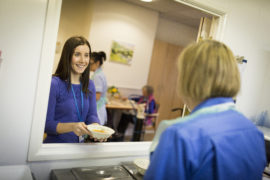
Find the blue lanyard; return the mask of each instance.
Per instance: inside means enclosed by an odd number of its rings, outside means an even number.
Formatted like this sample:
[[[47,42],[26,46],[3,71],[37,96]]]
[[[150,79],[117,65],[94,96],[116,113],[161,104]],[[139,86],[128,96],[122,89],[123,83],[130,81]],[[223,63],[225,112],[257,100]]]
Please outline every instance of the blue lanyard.
[[[78,105],[77,100],[75,95],[74,90],[71,84],[71,87],[74,99],[75,104],[77,111],[78,117],[81,123],[82,122],[83,122],[82,114],[83,110],[84,103],[83,102],[83,93],[81,88],[81,99],[82,107],[81,105],[82,109],[81,114],[78,107]]]

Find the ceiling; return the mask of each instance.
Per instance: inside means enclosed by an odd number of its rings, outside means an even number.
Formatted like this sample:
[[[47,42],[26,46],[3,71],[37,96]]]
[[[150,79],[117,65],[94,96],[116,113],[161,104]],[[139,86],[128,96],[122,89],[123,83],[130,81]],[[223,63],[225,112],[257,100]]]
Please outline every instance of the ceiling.
[[[151,2],[143,2],[139,0],[124,0],[124,1],[140,6],[153,10],[158,11],[160,16],[161,17],[169,19],[177,22],[183,24],[190,26],[194,28],[199,28],[200,20],[201,17],[212,17],[212,15],[210,15],[201,11],[172,0],[154,0]]]

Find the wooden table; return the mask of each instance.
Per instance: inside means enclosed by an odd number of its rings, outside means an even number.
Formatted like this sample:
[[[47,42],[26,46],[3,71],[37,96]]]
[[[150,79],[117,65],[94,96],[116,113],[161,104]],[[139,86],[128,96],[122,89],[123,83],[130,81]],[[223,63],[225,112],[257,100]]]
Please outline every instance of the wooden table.
[[[136,102],[132,100],[127,100],[117,99],[113,98],[115,99],[110,99],[106,105],[108,116],[108,126],[109,126],[115,130],[117,133],[117,128],[122,114],[122,110],[133,110],[137,113],[139,109],[140,109],[145,106],[141,104],[141,105],[136,104]],[[134,131],[132,140],[135,141],[139,141],[140,139],[144,119],[139,119],[137,116],[137,120],[136,123],[134,127]],[[143,110],[144,112],[144,107]]]
[[[132,109],[136,110],[137,106],[137,105],[134,101],[130,100],[113,99],[109,100],[106,106],[107,109],[112,109],[127,110],[132,110]]]
[[[128,110],[132,110],[136,111],[136,106],[137,106],[135,102],[130,100],[125,100],[114,98],[110,99],[109,99],[106,105],[107,112],[108,116],[108,123],[107,121],[108,126],[112,128],[117,132],[117,128],[123,111]]]

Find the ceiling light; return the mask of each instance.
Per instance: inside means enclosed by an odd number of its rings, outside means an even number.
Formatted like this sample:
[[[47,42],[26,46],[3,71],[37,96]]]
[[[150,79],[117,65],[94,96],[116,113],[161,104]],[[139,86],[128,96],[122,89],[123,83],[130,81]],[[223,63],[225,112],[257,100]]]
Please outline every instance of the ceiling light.
[[[152,0],[142,0],[140,1],[147,2],[152,2]]]

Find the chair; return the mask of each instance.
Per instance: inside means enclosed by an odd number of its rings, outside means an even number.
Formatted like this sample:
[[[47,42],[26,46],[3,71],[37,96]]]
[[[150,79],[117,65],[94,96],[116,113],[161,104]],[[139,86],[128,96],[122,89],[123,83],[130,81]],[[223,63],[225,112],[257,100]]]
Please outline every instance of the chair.
[[[156,128],[156,124],[157,124],[156,122],[159,115],[158,111],[160,107],[160,104],[156,102],[155,105],[155,111],[157,112],[150,114],[145,113],[144,116],[145,116],[143,125],[142,130],[142,138],[140,139],[144,140],[144,136],[146,131],[150,131],[153,130],[155,134]],[[152,124],[152,126],[146,126],[146,123],[148,118],[151,118]]]
[[[180,111],[180,113],[179,113],[181,117],[183,117],[189,115],[190,113],[185,103],[183,106],[183,108],[178,107],[176,108],[171,109],[172,112]]]
[[[179,108],[175,108],[171,109],[171,112],[181,111],[180,112],[179,114],[182,116],[183,110],[183,108],[177,107]]]

